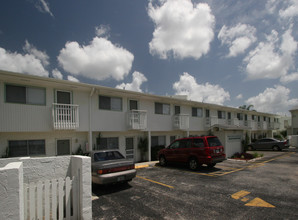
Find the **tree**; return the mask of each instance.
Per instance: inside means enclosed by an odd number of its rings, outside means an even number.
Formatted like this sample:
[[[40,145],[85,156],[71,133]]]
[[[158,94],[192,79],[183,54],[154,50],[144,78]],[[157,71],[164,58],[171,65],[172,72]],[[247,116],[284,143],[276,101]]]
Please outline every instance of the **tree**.
[[[239,106],[240,109],[248,110],[252,110],[252,111],[254,110],[250,109],[254,107],[254,105],[247,105],[249,106],[245,105]]]

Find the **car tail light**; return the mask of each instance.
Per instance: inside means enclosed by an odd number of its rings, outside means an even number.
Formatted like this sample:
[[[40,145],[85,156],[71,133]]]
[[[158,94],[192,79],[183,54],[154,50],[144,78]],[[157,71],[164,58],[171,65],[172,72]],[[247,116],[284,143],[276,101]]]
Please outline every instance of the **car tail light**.
[[[97,173],[101,175],[102,174],[106,174],[110,173],[119,172],[127,170],[135,169],[135,165],[133,164],[134,165],[130,165],[118,167],[103,169],[98,170]]]

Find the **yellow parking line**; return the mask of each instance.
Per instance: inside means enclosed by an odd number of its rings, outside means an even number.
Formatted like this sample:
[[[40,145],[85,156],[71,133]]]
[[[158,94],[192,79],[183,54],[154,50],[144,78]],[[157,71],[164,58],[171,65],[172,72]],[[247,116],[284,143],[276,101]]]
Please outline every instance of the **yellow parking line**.
[[[166,187],[174,189],[173,188],[175,187],[162,183],[149,179],[148,179],[144,177],[139,176],[137,175],[136,177],[141,179],[155,183]]]
[[[147,164],[145,165],[137,165],[136,164],[135,169],[145,168],[150,166]]]

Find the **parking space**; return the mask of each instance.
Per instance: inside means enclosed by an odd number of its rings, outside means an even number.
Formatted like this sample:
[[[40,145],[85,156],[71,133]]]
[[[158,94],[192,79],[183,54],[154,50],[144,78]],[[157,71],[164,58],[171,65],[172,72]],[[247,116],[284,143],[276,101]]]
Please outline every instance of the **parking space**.
[[[298,166],[298,157],[297,153],[291,152],[268,152],[264,158],[251,162],[236,161],[228,160],[215,166],[212,170],[205,167],[197,171],[190,171],[186,167],[174,165],[165,167],[161,167],[157,165],[146,166],[138,170],[137,176],[131,183],[124,185],[116,185],[101,187],[95,187],[93,190],[93,218],[96,219],[261,219],[264,217],[272,219],[284,218],[289,219],[298,219],[297,202],[298,194],[297,190],[298,174],[298,170],[292,170],[293,166]]]

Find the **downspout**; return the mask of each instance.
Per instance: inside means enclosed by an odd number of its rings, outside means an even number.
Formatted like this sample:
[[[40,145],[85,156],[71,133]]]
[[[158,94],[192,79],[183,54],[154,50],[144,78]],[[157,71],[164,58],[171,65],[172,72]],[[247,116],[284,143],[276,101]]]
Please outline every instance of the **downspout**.
[[[91,90],[89,98],[89,124],[88,139],[89,149],[87,150],[92,151],[93,149],[92,133],[92,97],[95,91],[95,90],[94,86]]]
[[[150,163],[151,159],[151,131],[148,131],[148,160]]]

